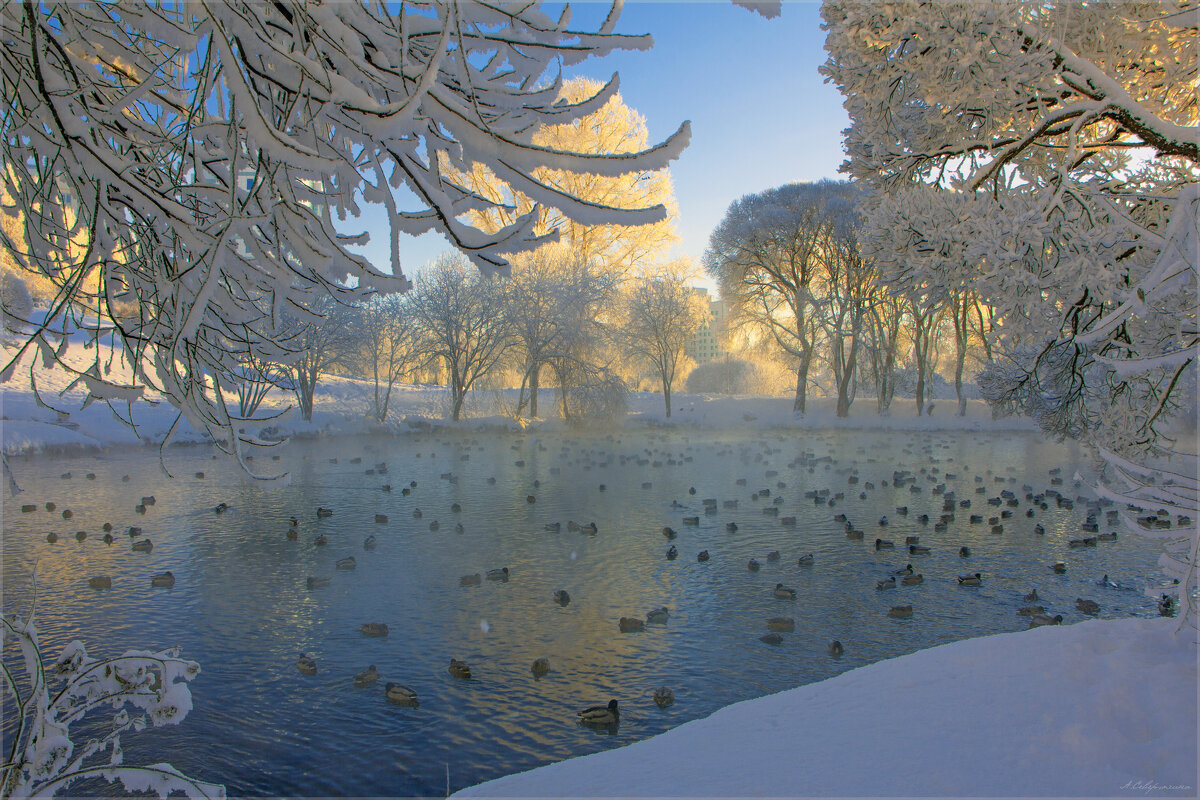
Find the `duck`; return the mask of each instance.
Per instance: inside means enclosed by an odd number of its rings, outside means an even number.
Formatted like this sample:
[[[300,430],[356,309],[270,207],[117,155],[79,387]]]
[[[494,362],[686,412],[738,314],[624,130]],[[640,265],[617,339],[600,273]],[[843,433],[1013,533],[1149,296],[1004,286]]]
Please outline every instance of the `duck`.
[[[334,512],[330,509],[322,507],[317,507],[316,514],[318,518],[330,517]]]
[[[911,618],[913,613],[911,605],[904,605],[902,606],[894,606],[887,612],[887,616],[893,618],[902,619]]]
[[[318,534],[314,540],[314,546],[325,546],[328,542],[328,537],[324,534]]]
[[[289,526],[294,528],[298,526],[299,522],[298,518],[294,515],[289,517]]]
[[[310,676],[317,674],[317,663],[315,659],[302,652],[297,661],[297,668],[301,674]]]
[[[975,573],[973,574],[958,575],[957,579],[959,586],[981,586],[981,573]]]
[[[677,558],[678,553],[677,548],[673,545],[671,545],[666,552],[666,558],[669,560],[673,560]]]
[[[175,577],[171,571],[168,571],[152,576],[152,586],[169,588],[174,586],[176,581]]]
[[[335,568],[339,570],[355,570],[357,564],[356,560],[352,555],[338,560],[335,564]]]
[[[759,640],[767,644],[775,646],[780,645],[783,641],[783,637],[777,633],[769,633],[759,637]]]
[[[292,540],[298,540],[298,530],[293,527],[289,527],[285,535],[287,539]]]
[[[471,575],[465,575],[460,577],[459,582],[459,586],[479,586],[482,582],[482,576],[479,572]]]
[[[102,539],[103,543],[111,545],[114,541],[114,536],[110,533],[105,533]]]
[[[388,515],[380,513],[376,513],[375,516],[375,522],[381,524],[388,523],[389,519]]]
[[[876,589],[881,591],[895,588],[897,584],[894,576],[886,579],[881,579],[876,582]]]
[[[1016,614],[1020,616],[1032,617],[1036,615],[1043,615],[1045,611],[1044,607],[1040,605],[1029,605],[1021,608],[1017,610]]]
[[[362,671],[355,676],[354,681],[355,688],[364,688],[376,682],[379,678],[379,674],[375,665],[371,664],[367,669]]]
[[[214,512],[218,514],[224,513],[225,511],[229,509],[229,505],[225,502],[221,502],[214,508]]]
[[[645,628],[645,624],[641,619],[635,618],[621,617],[619,621],[619,629],[621,633],[638,632],[642,632]]]
[[[673,690],[666,686],[663,686],[656,689],[653,693],[652,697],[654,701],[659,708],[665,708],[673,704],[675,699]]]
[[[491,581],[508,582],[510,573],[508,567],[503,567],[501,568],[488,570],[486,575],[487,579]]]
[[[778,562],[781,558],[780,552],[778,550],[774,550],[769,552],[766,557],[767,562]]]
[[[910,563],[904,567],[896,570],[891,573],[893,575],[901,576],[914,574],[914,570],[913,565]]]
[[[726,524],[726,530],[729,532],[735,532],[739,529],[737,524],[734,522],[730,522]]]
[[[555,522],[544,525],[544,530],[553,532],[557,532],[561,531],[561,522]]]
[[[703,550],[698,553],[697,558],[698,562],[706,562],[711,558],[707,550]]]
[[[619,714],[618,703],[617,699],[613,699],[605,706],[591,706],[576,713],[581,723],[595,725],[610,725],[619,723]]]
[[[313,577],[311,576],[307,578],[306,585],[309,590],[322,587],[327,585],[331,582],[331,578],[321,577]]]
[[[795,623],[793,618],[789,617],[772,617],[767,620],[767,626],[769,631],[776,632],[793,632],[795,628]]]
[[[1076,608],[1083,613],[1090,615],[1095,615],[1099,613],[1100,609],[1099,604],[1092,600],[1083,598],[1077,598],[1076,603]]]
[[[750,558],[747,564],[748,571],[758,571],[760,568],[760,564],[756,559]]]
[[[418,704],[418,697],[416,691],[409,687],[404,685],[392,682],[388,682],[385,686],[385,697],[388,701],[398,705],[415,706]]]
[[[1044,614],[1038,614],[1032,616],[1030,621],[1029,628],[1034,628],[1043,626],[1056,625],[1061,624],[1063,618],[1061,614],[1057,614],[1052,617]]]
[[[576,532],[580,530],[580,525],[572,520],[568,520],[567,527],[568,531],[572,532]]]
[[[1160,616],[1165,617],[1172,617],[1175,613],[1175,602],[1174,598],[1166,594],[1162,594],[1157,603],[1157,609]]]
[[[654,624],[666,624],[669,618],[669,610],[664,606],[652,610],[646,614],[646,622]]]
[[[798,558],[798,566],[810,566],[814,564],[814,556],[811,552]]]
[[[130,546],[133,551],[150,553],[153,548],[153,543],[149,538],[136,541]]]
[[[1050,569],[1056,574],[1066,574],[1066,566],[1065,562],[1059,561],[1050,566]]]
[[[833,657],[841,657],[844,653],[844,646],[839,640],[835,640],[830,643],[828,650],[829,654]]]
[[[389,631],[388,627],[385,623],[379,622],[369,622],[361,625],[360,630],[364,635],[372,637],[380,637],[387,636]]]
[[[959,550],[959,556],[965,558],[970,558],[971,554],[970,548],[966,546],[962,546]]]
[[[56,532],[51,531],[46,535],[45,540],[49,543],[54,544],[59,538]]]
[[[775,597],[783,599],[795,599],[796,595],[796,590],[792,588],[784,586],[782,583],[777,583],[773,591]]]
[[[670,540],[676,538],[677,532],[672,528],[668,526],[664,526],[661,530],[663,536]]]
[[[111,588],[112,584],[111,576],[96,576],[88,579],[88,584],[90,588],[97,589],[106,589]]]
[[[931,551],[930,547],[922,545],[913,544],[908,546],[909,555],[925,554],[929,554]]]
[[[376,536],[372,534],[368,536],[364,539],[363,546],[364,550],[373,550],[377,545],[377,540]]]
[[[1036,602],[1039,600],[1039,596],[1035,588],[1029,592],[1022,596],[1025,602]]]
[[[554,600],[562,606],[566,606],[571,602],[571,598],[569,594],[566,590],[561,589],[554,592]]]
[[[579,527],[579,532],[586,534],[595,534],[598,532],[598,528],[597,524],[593,521]]]
[[[532,662],[531,671],[535,677],[540,677],[546,674],[550,671],[550,663],[547,657],[539,657]]]
[[[890,548],[894,548],[894,543],[891,541],[878,538],[875,541],[875,549],[877,550]]]
[[[449,674],[454,677],[464,679],[470,679],[472,675],[470,667],[464,662],[451,658],[448,670]]]
[[[902,584],[907,586],[914,585],[921,585],[924,581],[922,574],[916,574],[914,575],[909,575],[902,577],[901,582]]]

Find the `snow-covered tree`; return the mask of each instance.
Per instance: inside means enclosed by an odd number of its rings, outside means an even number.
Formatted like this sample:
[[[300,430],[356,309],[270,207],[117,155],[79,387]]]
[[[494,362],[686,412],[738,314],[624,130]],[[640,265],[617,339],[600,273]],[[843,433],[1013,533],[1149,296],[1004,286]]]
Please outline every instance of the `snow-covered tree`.
[[[80,641],[69,643],[55,664],[45,662],[32,614],[26,620],[13,613],[0,617],[0,639],[5,659],[2,666],[5,715],[5,761],[0,767],[0,799],[63,796],[79,781],[119,781],[127,793],[153,792],[163,799],[178,791],[192,798],[225,798],[225,787],[186,776],[166,762],[143,766],[126,763],[121,740],[125,733],[180,723],[193,707],[188,683],[200,673],[199,664],[182,659],[176,649],[156,652],[133,650],[116,657],[92,658]],[[87,727],[87,740],[73,741],[71,727],[79,739],[81,727]]]
[[[321,376],[337,365],[345,365],[355,352],[355,338],[349,334],[350,327],[356,324],[362,309],[341,304],[329,296],[317,296],[304,316],[285,316],[280,327],[280,336],[287,346],[295,348],[295,355],[287,360],[290,382],[296,396],[303,418],[310,421],[313,413],[316,386]]]
[[[282,364],[296,357],[298,340],[277,335],[285,317],[315,319],[310,309],[320,295],[353,301],[367,292],[403,289],[400,235],[439,231],[485,273],[506,268],[505,254],[535,248],[558,235],[536,229],[544,205],[583,225],[652,224],[667,218],[665,206],[617,207],[576,195],[537,176],[540,168],[608,177],[661,169],[687,145],[687,125],[661,145],[610,155],[535,144],[532,136],[546,124],[567,123],[601,109],[618,91],[616,78],[577,102],[561,101],[560,67],[617,49],[646,49],[651,37],[614,34],[619,3],[597,32],[573,30],[566,8],[556,20],[527,0],[434,0],[412,3],[219,0],[215,2],[162,4],[141,0],[100,0],[88,3],[0,3],[0,89],[8,101],[0,124],[7,214],[19,218],[24,240],[4,235],[4,245],[23,270],[48,278],[58,289],[47,314],[0,372],[9,377],[20,359],[36,354],[69,370],[60,348],[71,334],[111,341],[125,356],[134,378],[122,381],[98,358],[79,378],[97,400],[134,399],[148,386],[161,393],[197,427],[238,448],[237,424],[219,397],[232,383],[243,352]],[[481,163],[535,205],[502,228],[485,232],[463,220],[493,203],[454,179],[445,166],[467,173]],[[357,216],[364,204],[382,204],[390,216],[391,270],[383,273],[352,252],[333,221]]]
[[[1044,2],[1000,0],[984,3],[826,1],[822,11],[828,33],[825,73],[842,91],[853,124],[847,132],[848,173],[901,201],[923,185],[940,190],[925,219],[910,215],[914,238],[935,241],[944,229],[970,245],[965,254],[976,270],[970,284],[996,313],[997,362],[979,381],[991,401],[1032,412],[1051,433],[1078,436],[1096,447],[1110,464],[1101,492],[1137,505],[1172,509],[1197,520],[1196,445],[1171,420],[1182,409],[1194,409],[1198,347],[1197,269],[1200,262],[1200,127],[1196,2]],[[1163,565],[1191,606],[1196,588],[1199,536],[1194,521],[1188,530],[1173,530]],[[869,225],[888,226],[886,214]]]
[[[707,316],[705,300],[691,286],[685,270],[667,269],[657,274],[641,276],[630,280],[625,290],[621,344],[635,359],[649,366],[659,380],[664,398],[666,417],[671,417],[671,395],[680,365],[685,357],[685,348]]]
[[[414,291],[408,301],[415,324],[419,350],[427,356],[440,359],[445,365],[451,396],[451,415],[454,422],[459,420],[466,396],[478,380],[496,368],[513,343],[504,284],[498,279],[480,275],[462,253],[445,253],[418,275]]]
[[[382,424],[386,419],[395,384],[422,364],[417,341],[417,322],[408,301],[409,295],[392,293],[372,298],[362,309],[359,318],[351,320],[352,332],[342,331],[356,337],[357,352],[353,354],[353,360],[363,373],[368,373],[373,383],[373,406],[375,419]]]

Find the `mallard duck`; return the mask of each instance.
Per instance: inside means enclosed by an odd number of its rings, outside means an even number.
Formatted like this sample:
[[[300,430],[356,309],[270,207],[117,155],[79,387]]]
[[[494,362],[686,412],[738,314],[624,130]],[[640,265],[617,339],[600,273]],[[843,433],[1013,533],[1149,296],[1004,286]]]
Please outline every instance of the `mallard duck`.
[[[1031,617],[1029,628],[1061,624],[1063,618],[1061,614],[1057,614],[1052,617],[1044,614],[1038,614]]]
[[[669,610],[664,606],[652,610],[646,614],[646,622],[656,624],[666,624],[669,619]]]
[[[379,622],[369,622],[361,625],[360,630],[364,635],[372,637],[380,637],[387,636],[389,631],[388,627],[385,623]]]
[[[561,589],[554,592],[554,600],[562,606],[566,606],[571,602],[571,598],[569,594],[566,590]]]
[[[705,562],[709,560],[710,556],[707,550],[703,550],[698,553],[697,558],[698,562]]]
[[[376,682],[379,678],[379,674],[374,664],[371,664],[367,669],[360,672],[354,678],[354,686],[358,688],[364,688]]]
[[[904,605],[902,606],[894,606],[887,612],[887,616],[893,618],[904,619],[912,617],[912,605]]]
[[[895,544],[891,541],[878,538],[875,541],[875,550],[893,548]]]
[[[1076,608],[1083,613],[1090,615],[1098,614],[1100,610],[1099,604],[1092,600],[1083,598],[1077,598],[1076,603]]]
[[[547,524],[544,527],[545,530],[553,532],[559,532],[561,529],[561,522],[555,522]]]
[[[760,568],[760,564],[756,559],[750,558],[747,564],[748,571],[758,571]]]
[[[793,632],[795,628],[795,623],[793,618],[787,617],[773,617],[768,619],[767,624],[768,630],[774,632]]]
[[[148,553],[152,551],[153,547],[151,540],[147,538],[134,542],[131,546],[131,550],[139,552],[144,552]]]
[[[298,530],[293,527],[289,527],[285,535],[287,539],[292,540],[298,540]]]
[[[377,545],[377,540],[376,536],[372,534],[368,536],[364,539],[363,546],[364,550],[373,550]]]
[[[1160,616],[1165,617],[1172,617],[1175,613],[1175,602],[1174,598],[1166,594],[1162,594],[1157,604],[1157,609]]]
[[[585,724],[600,725],[610,725],[619,723],[618,701],[612,698],[606,706],[593,706],[577,712],[580,722]]]
[[[1023,607],[1017,610],[1016,614],[1020,616],[1032,617],[1032,616],[1044,614],[1045,610],[1043,606],[1039,605],[1032,605]]]
[[[106,544],[110,545],[114,542],[114,538],[111,533],[105,533],[103,537],[102,536],[102,541]]]
[[[673,704],[675,698],[672,690],[669,687],[663,686],[658,688],[654,691],[652,696],[654,701],[659,708],[665,708]]]
[[[214,512],[218,514],[224,513],[230,507],[226,502],[221,502],[214,508]]]
[[[691,516],[689,517],[683,517],[681,522],[685,525],[692,526],[699,526],[699,516]]]
[[[580,525],[579,532],[586,534],[596,534],[598,531],[598,526],[594,521],[581,526]]]
[[[169,588],[174,586],[176,581],[175,577],[171,570],[152,576],[152,586]]]
[[[773,591],[775,597],[783,599],[795,599],[796,595],[796,590],[792,588],[784,586],[782,583],[777,583]]]
[[[454,677],[464,679],[470,679],[472,676],[470,667],[464,662],[451,658],[448,670],[449,674]]]
[[[88,579],[88,586],[94,589],[106,589],[111,588],[112,584],[111,576],[96,576]]]
[[[330,517],[334,512],[330,509],[322,507],[317,507],[316,514],[318,518]]]
[[[759,640],[767,644],[776,646],[782,644],[783,638],[779,633],[769,633],[759,637]]]
[[[462,509],[461,504],[456,502],[451,505],[450,509],[452,513],[461,513]]]
[[[314,540],[314,546],[323,546],[327,545],[328,541],[326,534],[318,534]]]
[[[814,564],[814,556],[811,552],[798,558],[798,566],[810,566]]]
[[[729,532],[735,532],[738,530],[738,526],[735,522],[730,522],[726,524],[726,530]]]
[[[619,621],[619,629],[621,633],[636,632],[644,632],[645,624],[641,619],[633,618],[621,617]]]
[[[1049,567],[1056,574],[1066,574],[1066,566],[1065,562],[1058,561]]]
[[[673,545],[671,545],[666,552],[666,558],[669,560],[673,560],[677,558],[678,553],[677,548]]]
[[[331,578],[321,577],[312,577],[308,577],[306,582],[307,588],[311,590],[313,589],[322,587],[327,585],[331,582]]]
[[[931,552],[931,548],[927,546],[914,544],[908,546],[909,555],[928,554]]]
[[[568,520],[567,527],[568,531],[572,532],[576,532],[580,530],[580,525],[572,520]]]
[[[298,671],[302,674],[311,676],[317,674],[318,669],[316,660],[304,653],[301,653],[297,661],[297,665]]]
[[[839,640],[835,640],[830,643],[828,650],[829,654],[834,657],[841,657],[844,653],[844,647]]]
[[[479,572],[472,575],[465,575],[459,578],[459,586],[476,586],[482,584],[482,576]]]
[[[914,574],[914,570],[913,565],[910,563],[904,567],[893,571],[891,574],[897,576],[910,575]]]
[[[508,567],[501,567],[503,568],[492,569],[487,571],[487,579],[491,581],[507,582],[509,579],[510,572]]]
[[[959,552],[960,557],[967,558],[971,556],[971,552],[968,546],[961,546]]]
[[[412,518],[418,519],[423,517],[423,513],[420,508],[414,508],[412,514]]]
[[[388,701],[398,705],[413,706],[417,705],[418,697],[415,690],[407,686],[398,683],[388,682],[385,686],[385,697]]]
[[[1039,596],[1035,588],[1028,593],[1022,596],[1025,602],[1035,602],[1039,600]]]
[[[335,568],[339,570],[352,570],[356,569],[357,564],[356,560],[352,555],[338,560],[335,564]]]
[[[959,586],[981,586],[981,573],[975,573],[973,574],[958,575],[957,579]]]
[[[769,562],[778,562],[781,558],[780,552],[777,550],[768,552],[766,559]]]
[[[290,527],[297,527],[299,523],[298,518],[293,515],[289,517],[289,523]]]
[[[880,591],[890,589],[894,589],[897,585],[895,576],[884,579],[876,581],[876,589]]]
[[[676,538],[677,534],[675,530],[668,526],[664,526],[661,531],[664,536],[669,540]]]
[[[45,540],[49,543],[54,544],[59,538],[56,532],[51,531],[46,535]]]
[[[1044,535],[1045,531],[1044,527],[1040,524],[1036,524],[1034,530],[1035,534]]]
[[[922,584],[924,580],[922,574],[916,574],[914,575],[907,575],[901,578],[901,584],[908,586]]]
[[[532,662],[531,671],[536,678],[547,674],[550,670],[550,663],[547,657],[539,657]]]

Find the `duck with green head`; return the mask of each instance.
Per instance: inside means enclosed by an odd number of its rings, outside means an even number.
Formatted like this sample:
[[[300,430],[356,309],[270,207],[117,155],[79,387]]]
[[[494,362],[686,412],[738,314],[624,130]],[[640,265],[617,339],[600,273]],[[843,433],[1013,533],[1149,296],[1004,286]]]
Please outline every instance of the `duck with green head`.
[[[618,701],[612,698],[606,706],[593,706],[582,710],[576,713],[581,723],[591,725],[611,725],[619,723]]]

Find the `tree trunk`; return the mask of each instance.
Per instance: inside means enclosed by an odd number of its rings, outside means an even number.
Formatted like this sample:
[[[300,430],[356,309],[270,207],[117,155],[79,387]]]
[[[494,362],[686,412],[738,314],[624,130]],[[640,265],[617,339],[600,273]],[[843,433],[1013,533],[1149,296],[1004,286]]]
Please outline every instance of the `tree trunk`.
[[[926,369],[924,359],[920,356],[917,357],[917,380],[915,396],[916,405],[917,405],[918,416],[924,416],[925,410],[925,397]]]
[[[804,414],[806,406],[806,392],[808,379],[807,379],[810,363],[809,358],[803,358],[797,369],[797,379],[793,409],[794,413]]]
[[[540,364],[536,363],[530,368],[529,375],[530,401],[530,418],[538,418],[538,400],[539,384]]]
[[[666,418],[671,418],[671,391],[669,382],[663,377],[662,384],[665,404]]]
[[[969,330],[969,308],[967,299],[963,298],[960,302],[956,303],[954,307],[956,312],[955,327],[956,354],[955,377],[955,387],[957,402],[957,416],[962,417],[966,416],[966,400],[963,389],[963,378]]]

